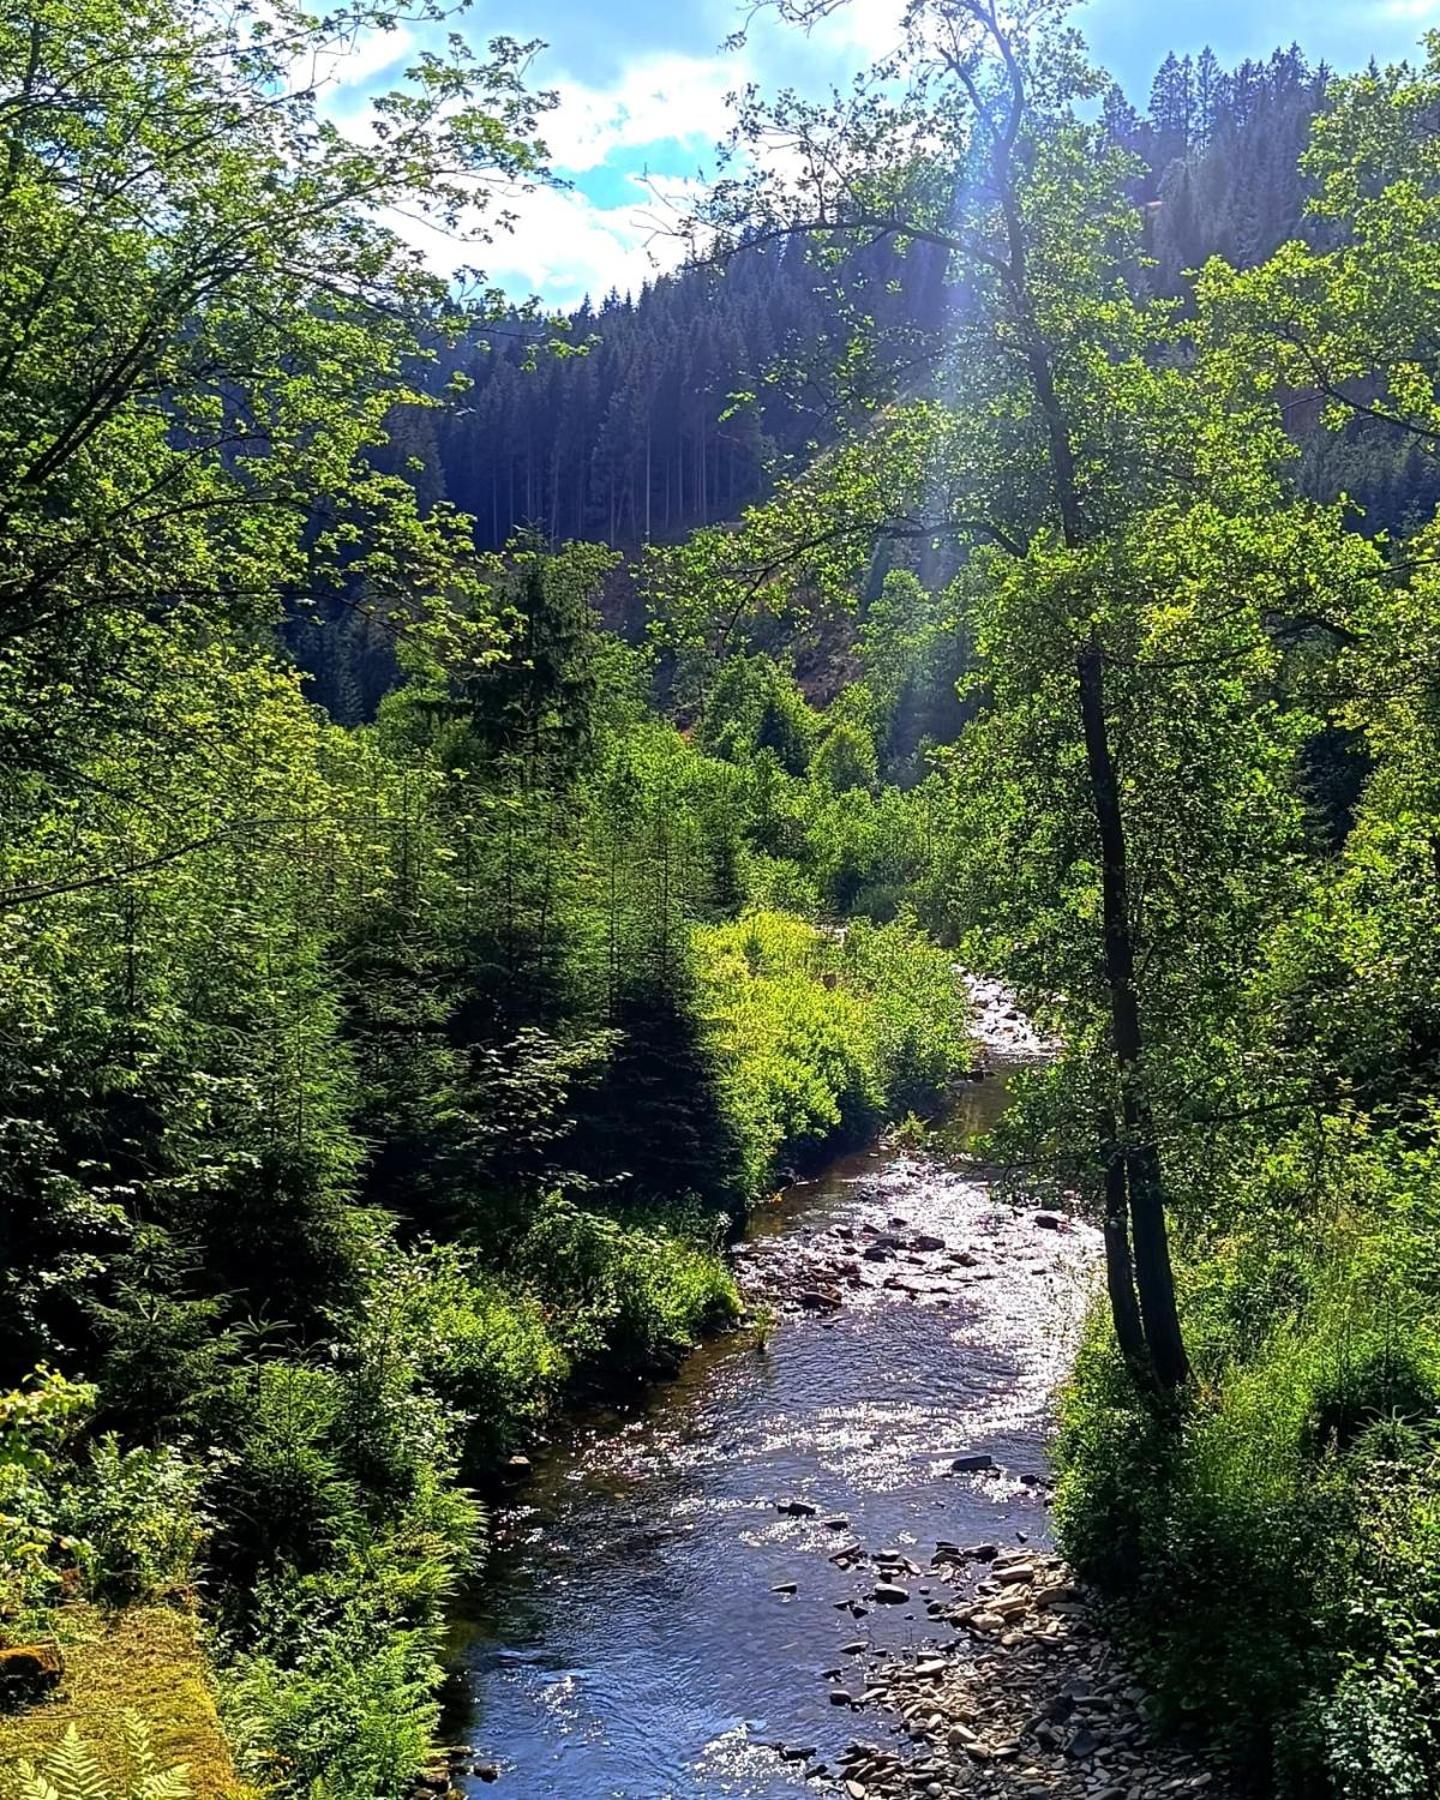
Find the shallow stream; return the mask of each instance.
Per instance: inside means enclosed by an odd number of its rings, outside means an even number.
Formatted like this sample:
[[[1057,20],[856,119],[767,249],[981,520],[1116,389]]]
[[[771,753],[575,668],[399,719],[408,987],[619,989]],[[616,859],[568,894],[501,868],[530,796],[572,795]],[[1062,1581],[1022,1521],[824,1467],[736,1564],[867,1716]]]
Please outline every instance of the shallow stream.
[[[937,1154],[880,1149],[844,1158],[756,1215],[738,1259],[748,1291],[780,1301],[765,1349],[745,1331],[707,1344],[631,1411],[582,1418],[540,1457],[517,1505],[500,1517],[483,1615],[468,1623],[461,1655],[467,1714],[458,1728],[495,1787],[472,1777],[473,1790],[520,1800],[776,1800],[807,1791],[806,1774],[854,1739],[860,1721],[831,1694],[862,1687],[877,1657],[948,1640],[953,1629],[928,1614],[952,1592],[929,1566],[937,1543],[1048,1541],[1046,1437],[1054,1385],[1065,1369],[1095,1265],[1095,1234],[1067,1220],[1003,1205],[963,1146],[1004,1106],[1004,1062],[962,1094]],[[954,1460],[989,1456],[990,1471],[954,1473]],[[908,1598],[874,1601],[882,1581]]]

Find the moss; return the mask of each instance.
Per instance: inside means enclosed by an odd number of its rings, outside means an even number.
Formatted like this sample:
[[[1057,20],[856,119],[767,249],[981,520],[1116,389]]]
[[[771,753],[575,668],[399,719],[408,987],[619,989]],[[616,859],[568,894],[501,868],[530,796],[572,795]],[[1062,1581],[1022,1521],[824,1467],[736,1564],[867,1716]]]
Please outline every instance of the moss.
[[[65,1660],[65,1675],[53,1695],[20,1713],[0,1717],[0,1772],[10,1772],[19,1760],[41,1758],[71,1723],[106,1757],[118,1754],[122,1710],[133,1707],[151,1726],[154,1748],[162,1765],[188,1762],[194,1800],[250,1800],[255,1792],[240,1781],[218,1719],[194,1614],[168,1606],[137,1607],[113,1613],[76,1603],[58,1613],[55,1626]]]

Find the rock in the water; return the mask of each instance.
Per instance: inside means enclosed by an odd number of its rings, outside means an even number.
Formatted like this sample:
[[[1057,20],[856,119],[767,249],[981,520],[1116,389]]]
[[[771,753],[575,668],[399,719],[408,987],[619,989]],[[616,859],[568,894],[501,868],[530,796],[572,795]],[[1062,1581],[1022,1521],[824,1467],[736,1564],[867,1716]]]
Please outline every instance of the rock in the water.
[[[793,1517],[813,1517],[818,1513],[818,1506],[808,1501],[793,1497],[775,1502],[776,1508],[780,1513]]]
[[[1037,1212],[1033,1218],[1033,1223],[1038,1227],[1051,1230],[1058,1230],[1063,1222],[1061,1216],[1053,1213],[1043,1212]]]
[[[956,1458],[952,1461],[951,1468],[953,1473],[976,1473],[994,1471],[997,1466],[994,1457],[987,1453],[971,1453]]]
[[[771,1591],[777,1595],[786,1596],[794,1596],[798,1591],[798,1584],[793,1581],[788,1581],[773,1586]]]
[[[873,1588],[871,1596],[876,1602],[884,1604],[902,1604],[910,1598],[908,1590],[893,1583],[880,1582]]]

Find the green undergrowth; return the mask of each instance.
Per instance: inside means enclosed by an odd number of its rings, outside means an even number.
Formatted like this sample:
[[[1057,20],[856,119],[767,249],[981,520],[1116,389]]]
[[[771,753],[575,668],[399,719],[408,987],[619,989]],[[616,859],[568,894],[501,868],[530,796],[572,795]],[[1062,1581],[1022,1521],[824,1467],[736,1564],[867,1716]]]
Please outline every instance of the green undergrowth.
[[[1267,1159],[1240,1204],[1241,1226],[1190,1259],[1184,1271],[1185,1321],[1197,1379],[1178,1417],[1157,1416],[1120,1365],[1103,1320],[1095,1318],[1064,1401],[1058,1518],[1066,1549],[1079,1568],[1119,1601],[1133,1651],[1156,1686],[1169,1725],[1197,1725],[1216,1735],[1242,1775],[1281,1795],[1420,1800],[1440,1787],[1440,1270],[1434,1247],[1440,1192],[1433,1155],[1391,1137],[1345,1143],[1333,1120],[1322,1142],[1288,1142]]]
[[[753,1195],[836,1144],[858,1141],[882,1123],[931,1104],[973,1059],[965,1005],[949,957],[904,919],[883,926],[855,920],[842,930],[823,929],[793,914],[765,910],[696,933],[701,999],[722,1052],[722,1087],[743,1148],[747,1186]]]

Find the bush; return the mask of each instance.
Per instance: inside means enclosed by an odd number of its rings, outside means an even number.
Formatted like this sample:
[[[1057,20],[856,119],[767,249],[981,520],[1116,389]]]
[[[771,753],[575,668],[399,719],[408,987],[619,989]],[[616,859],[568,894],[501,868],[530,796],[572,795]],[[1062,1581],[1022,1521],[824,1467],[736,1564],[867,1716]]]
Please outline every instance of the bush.
[[[391,1631],[376,1641],[337,1631],[297,1666],[288,1667],[265,1655],[242,1657],[228,1682],[223,1713],[242,1771],[274,1795],[290,1797],[325,1795],[328,1800],[399,1800],[413,1789],[415,1773],[423,1766],[440,1709],[435,1698],[440,1675],[435,1634],[413,1631]]]
[[[751,1195],[759,1193],[790,1164],[802,1164],[835,1143],[858,1140],[883,1120],[934,1102],[948,1081],[971,1061],[966,1008],[948,959],[906,921],[880,927],[858,922],[834,933],[784,913],[752,913],[733,924],[705,928],[696,933],[701,994],[722,1056],[726,1097],[741,1136]]]
[[[78,1432],[94,1405],[94,1390],[41,1368],[22,1389],[0,1395],[0,1636],[27,1636],[42,1628],[47,1607],[55,1598],[61,1583],[58,1554],[62,1550],[59,1495],[68,1464],[65,1452],[70,1439]]]
[[[91,1596],[112,1604],[158,1599],[189,1586],[207,1532],[199,1501],[205,1471],[173,1447],[123,1449],[112,1434],[93,1444],[76,1480],[66,1491],[60,1511],[63,1528],[77,1541],[77,1557]]]
[[[706,1328],[738,1315],[738,1295],[716,1244],[706,1246],[664,1230],[629,1224],[585,1210],[558,1196],[546,1202],[520,1249],[518,1265],[544,1294],[552,1310],[553,1328],[576,1363],[636,1373],[673,1364]]]
[[[569,1358],[548,1324],[539,1299],[523,1290],[505,1286],[495,1275],[480,1270],[474,1257],[452,1248],[434,1248],[422,1254],[422,1280],[414,1325],[419,1367],[426,1382],[454,1416],[465,1421],[465,1468],[482,1474],[531,1437],[545,1417],[569,1372]]]
[[[1080,1570],[1120,1599],[1131,1638],[1172,1723],[1199,1719],[1218,1732],[1239,1766],[1287,1794],[1418,1800],[1440,1786],[1440,1345],[1435,1302],[1431,1178],[1423,1157],[1386,1143],[1351,1157],[1310,1218],[1248,1228],[1255,1193],[1276,1171],[1264,1168],[1237,1201],[1237,1229],[1185,1272],[1182,1298],[1197,1379],[1178,1419],[1159,1418],[1126,1374],[1097,1316],[1063,1402],[1057,1520],[1065,1548]],[[1255,1296],[1271,1296],[1268,1318],[1256,1313]]]

